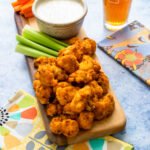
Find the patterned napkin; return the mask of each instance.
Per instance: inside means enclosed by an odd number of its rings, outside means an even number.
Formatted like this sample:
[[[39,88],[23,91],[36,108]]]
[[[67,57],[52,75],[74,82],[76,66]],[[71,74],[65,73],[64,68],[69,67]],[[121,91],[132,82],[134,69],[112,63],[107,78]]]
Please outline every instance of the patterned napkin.
[[[147,85],[150,85],[150,30],[148,29],[138,21],[135,21],[133,22],[122,29],[107,37],[103,40],[98,43],[98,46],[103,50],[109,55],[113,57],[115,60],[128,69],[134,74],[144,81]]]
[[[35,98],[25,92],[21,90],[21,91],[17,92],[15,96],[11,99],[9,101],[5,106],[1,107],[0,108],[0,150],[132,150],[133,146],[114,138],[110,136],[108,136],[87,141],[88,142],[79,143],[74,145],[64,146],[58,146],[49,141],[42,121],[41,114],[39,110],[38,105]]]

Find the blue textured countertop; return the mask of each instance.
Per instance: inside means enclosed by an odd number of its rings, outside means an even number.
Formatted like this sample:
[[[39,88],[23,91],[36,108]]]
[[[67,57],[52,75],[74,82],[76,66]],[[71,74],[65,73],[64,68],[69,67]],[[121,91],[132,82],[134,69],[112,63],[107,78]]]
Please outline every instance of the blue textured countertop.
[[[129,143],[133,144],[136,150],[150,150],[150,88],[124,68],[108,56],[103,52],[97,48],[97,55],[104,69],[110,80],[112,87],[116,94],[121,104],[124,109],[127,119],[127,124],[125,130],[118,134],[113,135],[120,139]],[[14,93],[20,89],[23,89],[33,95],[33,91],[32,86],[24,56],[20,54],[14,52],[16,44],[15,36],[17,31],[14,20],[13,11],[11,7],[10,2],[6,0],[0,0],[0,9],[2,13],[0,13],[0,106],[6,103],[8,98],[14,95]],[[97,42],[110,33],[104,29],[103,25],[103,21],[102,0],[87,0],[89,11],[84,23],[84,28],[88,36],[96,40]],[[150,28],[150,12],[149,14],[150,6],[150,0],[133,0],[129,21],[138,20]]]

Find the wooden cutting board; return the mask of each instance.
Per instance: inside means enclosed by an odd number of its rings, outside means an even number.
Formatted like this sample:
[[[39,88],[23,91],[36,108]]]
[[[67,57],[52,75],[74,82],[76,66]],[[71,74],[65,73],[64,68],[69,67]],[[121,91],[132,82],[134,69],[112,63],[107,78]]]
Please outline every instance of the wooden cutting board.
[[[93,128],[89,130],[85,131],[80,131],[78,135],[75,137],[70,138],[66,138],[65,136],[56,135],[51,132],[49,128],[49,124],[50,120],[46,115],[43,105],[42,105],[38,102],[43,118],[44,123],[48,136],[50,140],[51,141],[59,145],[73,144],[94,138],[112,134],[116,133],[124,129],[126,122],[126,118],[122,108],[121,107],[116,97],[111,88],[110,87],[110,92],[113,94],[115,102],[115,109],[113,113],[110,117],[105,119],[101,121],[95,121]],[[28,20],[17,14],[15,14],[15,18],[16,24],[18,31],[19,34],[21,34],[23,27],[28,24],[29,25],[35,28],[38,28],[36,22],[34,18],[28,19]],[[35,70],[33,64],[33,59],[28,57],[25,57],[29,70],[30,75],[33,82],[34,76],[33,78]],[[86,36],[85,32],[82,30],[81,30],[78,36],[82,38]]]

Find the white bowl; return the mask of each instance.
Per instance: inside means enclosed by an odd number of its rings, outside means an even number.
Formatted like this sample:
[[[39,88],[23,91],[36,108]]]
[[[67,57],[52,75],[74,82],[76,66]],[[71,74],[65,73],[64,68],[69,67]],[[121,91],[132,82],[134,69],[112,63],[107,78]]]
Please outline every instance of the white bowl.
[[[40,3],[44,0],[35,0],[35,1],[32,8],[34,16],[35,16],[36,20],[40,30],[45,33],[57,38],[64,39],[66,39],[74,36],[78,34],[82,25],[83,22],[88,10],[87,7],[86,3],[82,0],[75,0],[73,1],[77,1],[82,4],[83,10],[83,14],[77,19],[71,22],[65,23],[58,23],[60,24],[49,22],[51,21],[46,21],[44,20],[38,15],[36,10],[38,5],[40,5]]]

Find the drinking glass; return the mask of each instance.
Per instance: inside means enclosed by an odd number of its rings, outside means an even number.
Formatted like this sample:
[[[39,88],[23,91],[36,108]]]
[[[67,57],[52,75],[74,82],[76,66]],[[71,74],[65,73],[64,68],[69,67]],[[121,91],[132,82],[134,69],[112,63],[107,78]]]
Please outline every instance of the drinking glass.
[[[107,29],[112,30],[117,30],[121,28],[126,24],[129,14],[131,4],[132,0],[103,0],[104,17],[104,24]]]

